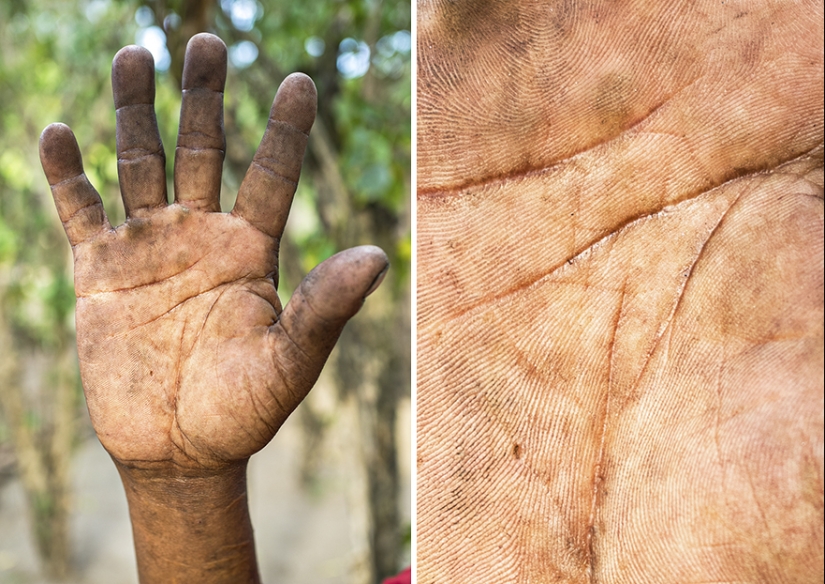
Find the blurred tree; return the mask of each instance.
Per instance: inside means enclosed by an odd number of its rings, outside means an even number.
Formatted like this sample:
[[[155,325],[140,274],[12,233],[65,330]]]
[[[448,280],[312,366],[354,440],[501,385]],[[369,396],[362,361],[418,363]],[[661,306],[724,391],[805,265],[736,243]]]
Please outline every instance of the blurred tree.
[[[81,402],[74,354],[73,299],[70,257],[37,156],[37,136],[48,123],[61,120],[73,127],[84,154],[87,175],[101,193],[113,224],[124,220],[118,190],[110,77],[111,58],[123,46],[137,41],[153,52],[158,72],[156,109],[171,173],[180,98],[179,93],[183,56],[188,38],[200,31],[214,32],[228,43],[230,61],[225,108],[227,140],[223,204],[227,211],[262,134],[277,84],[291,71],[304,71],[317,82],[319,111],[292,217],[282,244],[282,294],[292,288],[309,269],[338,250],[365,242],[383,246],[393,265],[385,283],[346,330],[330,363],[340,405],[357,411],[361,434],[354,439],[364,478],[362,550],[354,568],[353,581],[370,583],[398,570],[403,542],[398,505],[399,483],[395,439],[397,402],[410,394],[409,268],[411,251],[409,221],[411,69],[410,3],[406,1],[351,0],[317,3],[279,3],[250,0],[170,0],[61,2],[57,0],[0,1],[0,398],[8,435],[14,439],[19,471],[30,500],[39,546],[51,576],[65,575],[68,565],[67,518],[68,461]],[[304,476],[312,482],[326,418],[308,403],[298,413],[305,428]],[[26,373],[34,362],[49,363],[50,371],[35,376]]]

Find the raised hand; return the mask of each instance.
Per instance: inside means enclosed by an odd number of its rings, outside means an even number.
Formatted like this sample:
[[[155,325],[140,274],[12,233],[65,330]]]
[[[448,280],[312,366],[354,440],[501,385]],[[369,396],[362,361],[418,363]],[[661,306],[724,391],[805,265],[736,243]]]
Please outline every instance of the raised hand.
[[[202,502],[205,507],[230,508],[236,503],[247,458],[266,444],[314,384],[342,328],[378,283],[389,265],[383,251],[370,245],[347,250],[322,263],[304,279],[283,311],[277,293],[279,243],[299,176],[305,147],[316,110],[316,92],[311,79],[299,73],[286,77],[275,98],[266,130],[231,213],[220,213],[219,196],[225,146],[222,103],[226,71],[226,46],[216,37],[202,33],[190,40],[184,65],[181,116],[174,168],[175,203],[167,204],[164,154],[154,114],[154,72],[151,54],[139,47],[126,47],[114,57],[112,76],[117,120],[118,171],[127,220],[115,229],[108,222],[99,196],[83,173],[80,152],[71,131],[60,123],[47,127],[41,138],[41,159],[74,254],[78,345],[82,380],[94,429],[120,469],[129,494],[142,580],[154,581],[175,562],[198,564],[176,556],[148,533],[139,538],[140,527],[162,531],[165,517],[147,512],[146,498],[159,505],[145,484],[162,485],[171,505],[198,508],[190,488],[182,487],[180,500],[168,496],[169,485],[220,483],[214,490],[223,500]],[[141,560],[141,544],[147,553],[169,557],[163,568]],[[236,558],[242,571],[219,576],[229,581],[248,567],[249,557]],[[227,518],[227,522],[248,524],[248,519]],[[204,578],[198,571],[180,577]]]
[[[418,85],[418,542],[418,582],[671,584],[709,582],[822,582],[823,564],[823,4],[763,1],[629,3],[437,0],[419,4]]]

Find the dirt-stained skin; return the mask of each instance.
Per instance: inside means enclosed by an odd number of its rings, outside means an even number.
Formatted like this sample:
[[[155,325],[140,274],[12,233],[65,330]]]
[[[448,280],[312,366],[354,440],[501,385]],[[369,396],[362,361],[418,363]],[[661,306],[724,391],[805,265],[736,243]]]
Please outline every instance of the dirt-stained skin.
[[[220,213],[221,167],[225,150],[222,103],[226,69],[226,46],[216,36],[201,33],[189,40],[184,67],[180,130],[175,155],[175,202],[167,205],[165,159],[153,108],[155,91],[152,55],[136,45],[122,49],[114,58],[112,76],[117,122],[118,171],[127,220],[118,227],[110,226],[99,196],[83,172],[79,148],[69,127],[55,123],[44,130],[40,143],[41,160],[74,255],[77,335],[81,375],[93,427],[119,469],[129,502],[141,582],[259,582],[246,499],[245,469],[248,458],[266,445],[311,388],[347,320],[357,312],[367,295],[378,285],[388,266],[385,253],[372,245],[336,253],[309,273],[283,308],[277,294],[279,243],[299,177],[304,151],[316,111],[316,86],[303,74],[288,75],[275,97],[266,130],[231,213]]]
[[[423,584],[475,582],[574,583],[823,582],[823,7],[821,2],[622,2],[433,0],[418,3],[418,534],[418,581]]]

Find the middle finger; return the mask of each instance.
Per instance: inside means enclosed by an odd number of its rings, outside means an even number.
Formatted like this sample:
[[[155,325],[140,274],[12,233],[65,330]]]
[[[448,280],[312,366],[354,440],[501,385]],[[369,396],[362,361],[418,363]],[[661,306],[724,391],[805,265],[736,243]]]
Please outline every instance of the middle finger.
[[[174,181],[176,202],[195,210],[219,212],[222,165],[225,153],[225,139],[223,123],[223,94],[226,77],[227,51],[224,43],[214,35],[203,33],[194,36],[187,45],[182,82],[182,98],[180,124],[175,157]]]

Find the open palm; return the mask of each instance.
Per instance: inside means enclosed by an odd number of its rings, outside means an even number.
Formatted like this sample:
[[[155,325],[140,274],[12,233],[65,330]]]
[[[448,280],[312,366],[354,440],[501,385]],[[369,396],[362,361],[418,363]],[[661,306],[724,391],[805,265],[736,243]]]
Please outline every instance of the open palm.
[[[687,2],[645,3],[435,0],[419,9],[418,310],[418,582],[682,583],[823,581],[823,219],[822,4],[784,2]]]
[[[188,46],[184,70],[181,121],[175,160],[175,204],[167,205],[163,154],[154,114],[154,73],[151,54],[137,47],[126,47],[114,58],[112,79],[117,113],[118,166],[127,221],[116,229],[109,226],[98,195],[83,174],[79,151],[70,129],[56,123],[45,130],[41,139],[41,158],[74,253],[78,343],[82,379],[93,424],[104,446],[119,463],[128,467],[209,469],[244,460],[264,446],[311,388],[346,321],[354,314],[387,268],[386,256],[378,248],[367,246],[348,250],[330,258],[307,276],[283,311],[276,292],[278,246],[299,176],[308,133],[315,116],[316,89],[308,77],[295,73],[284,81],[274,101],[267,129],[231,213],[220,213],[219,196],[224,147],[222,98],[226,72],[226,48],[218,38],[207,34],[195,36]]]

